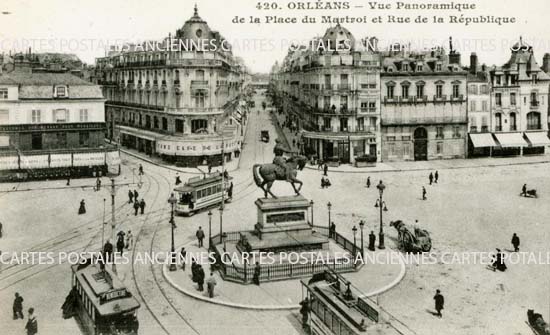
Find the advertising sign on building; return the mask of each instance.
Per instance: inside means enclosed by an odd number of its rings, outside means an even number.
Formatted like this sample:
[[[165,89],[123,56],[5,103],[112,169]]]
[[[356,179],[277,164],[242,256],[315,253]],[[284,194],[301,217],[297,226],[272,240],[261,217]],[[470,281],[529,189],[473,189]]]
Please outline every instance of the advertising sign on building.
[[[49,167],[48,156],[49,155],[29,155],[25,156],[21,155],[20,157],[21,161],[20,165],[21,169],[30,169],[47,168]]]
[[[72,165],[72,158],[71,154],[52,154],[50,157],[50,167],[71,167]]]
[[[73,157],[73,166],[91,166],[104,165],[105,163],[105,153],[103,152],[97,152],[93,153],[82,153],[74,154]]]
[[[14,170],[18,169],[18,157],[16,156],[0,156],[0,170]]]

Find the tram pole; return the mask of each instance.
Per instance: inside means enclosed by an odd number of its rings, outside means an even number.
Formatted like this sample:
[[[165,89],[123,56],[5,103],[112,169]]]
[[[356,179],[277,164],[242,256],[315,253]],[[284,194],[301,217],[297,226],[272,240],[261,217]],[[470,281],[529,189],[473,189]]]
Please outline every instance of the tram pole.
[[[115,193],[116,195],[115,181],[113,177],[111,180],[111,238],[114,244],[115,238],[115,228],[116,224],[115,213]],[[113,258],[112,270],[115,274],[117,273],[116,266],[114,259]]]
[[[221,181],[222,183],[221,202],[219,210],[220,212],[220,237],[223,233],[223,216],[224,204],[225,196],[224,198],[225,188],[225,161],[224,148],[225,146],[223,134],[223,129],[222,131],[222,147],[221,151],[222,161],[222,177]]]

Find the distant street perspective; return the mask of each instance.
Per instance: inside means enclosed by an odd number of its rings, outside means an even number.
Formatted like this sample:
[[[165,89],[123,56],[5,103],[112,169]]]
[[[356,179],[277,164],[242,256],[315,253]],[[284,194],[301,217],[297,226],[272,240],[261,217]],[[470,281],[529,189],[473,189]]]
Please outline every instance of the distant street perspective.
[[[69,54],[46,54],[28,50],[3,54],[0,63],[0,313],[0,334],[206,334],[210,335],[295,334],[343,335],[362,334],[406,335],[441,334],[550,334],[550,205],[548,98],[550,90],[550,54],[539,55],[521,36],[507,51],[509,60],[501,66],[486,66],[477,53],[460,55],[452,39],[432,51],[386,51],[375,48],[374,40],[356,36],[340,23],[318,30],[318,37],[304,36],[335,50],[289,49],[282,59],[274,59],[269,74],[251,71],[245,56],[224,47],[228,41],[215,28],[214,14],[186,4],[183,25],[148,44],[132,44],[123,50],[112,48],[89,66]],[[166,49],[176,41],[194,43],[185,50]],[[207,40],[212,50],[196,43]]]

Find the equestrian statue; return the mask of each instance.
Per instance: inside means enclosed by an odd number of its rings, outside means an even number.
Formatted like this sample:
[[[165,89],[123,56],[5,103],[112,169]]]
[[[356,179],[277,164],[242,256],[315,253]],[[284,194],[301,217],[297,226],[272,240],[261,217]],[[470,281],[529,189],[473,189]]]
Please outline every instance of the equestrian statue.
[[[252,169],[254,178],[256,185],[262,189],[266,198],[270,195],[274,198],[278,198],[271,192],[271,188],[275,180],[280,180],[289,182],[292,186],[296,194],[299,195],[303,184],[304,183],[297,178],[297,170],[302,170],[306,164],[307,158],[292,151],[286,149],[286,148],[279,139],[275,139],[276,144],[273,150],[275,156],[273,163],[263,164],[255,164]],[[284,153],[293,154],[288,158],[284,157]],[[295,187],[297,183],[299,187]]]

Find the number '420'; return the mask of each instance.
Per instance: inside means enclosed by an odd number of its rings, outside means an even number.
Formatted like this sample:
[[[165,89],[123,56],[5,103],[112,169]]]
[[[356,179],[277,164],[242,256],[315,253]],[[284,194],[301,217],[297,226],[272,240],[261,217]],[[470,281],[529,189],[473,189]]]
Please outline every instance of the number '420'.
[[[256,6],[257,9],[260,10],[266,10],[277,9],[279,8],[279,4],[276,2],[258,2]]]

